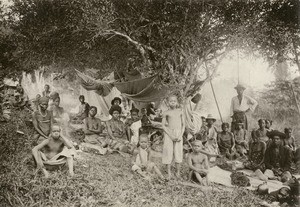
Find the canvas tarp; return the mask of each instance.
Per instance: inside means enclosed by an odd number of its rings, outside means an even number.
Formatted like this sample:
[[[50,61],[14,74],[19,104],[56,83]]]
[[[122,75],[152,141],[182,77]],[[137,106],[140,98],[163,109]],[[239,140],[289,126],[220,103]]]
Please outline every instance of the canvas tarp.
[[[108,96],[115,86],[122,94],[122,95],[131,100],[139,102],[153,102],[161,100],[166,97],[171,93],[170,88],[162,84],[158,75],[148,77],[130,81],[124,82],[117,82],[97,80],[76,70],[76,71],[81,83],[81,86],[88,91],[95,91],[99,95],[104,96]]]

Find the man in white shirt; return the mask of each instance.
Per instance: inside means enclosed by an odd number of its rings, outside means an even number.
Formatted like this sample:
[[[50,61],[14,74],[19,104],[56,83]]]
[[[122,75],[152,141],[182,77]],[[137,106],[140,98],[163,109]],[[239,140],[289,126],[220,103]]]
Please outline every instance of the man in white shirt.
[[[243,94],[245,89],[247,89],[242,84],[238,84],[235,88],[237,92],[238,95],[232,98],[231,105],[231,114],[232,120],[231,131],[235,130],[236,124],[234,124],[240,122],[244,123],[244,126],[247,131],[248,127],[247,118],[246,114],[251,111],[252,112],[254,111],[258,104],[257,101],[250,97]]]

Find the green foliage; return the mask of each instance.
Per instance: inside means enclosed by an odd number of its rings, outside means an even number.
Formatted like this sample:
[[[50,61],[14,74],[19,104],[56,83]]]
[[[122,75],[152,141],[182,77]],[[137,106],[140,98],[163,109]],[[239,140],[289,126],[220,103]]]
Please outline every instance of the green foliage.
[[[250,51],[260,51],[263,56],[272,62],[280,58],[289,59],[296,62],[295,55],[299,49],[299,24],[297,20],[299,4],[298,0],[255,1],[251,0],[201,1],[187,1],[169,0],[163,1],[143,0],[88,0],[56,0],[14,0],[14,4],[12,5],[5,21],[6,25],[12,32],[8,39],[3,39],[4,43],[10,45],[7,50],[10,62],[24,70],[32,70],[44,65],[50,65],[55,64],[70,68],[95,68],[101,71],[102,77],[110,72],[137,69],[145,75],[159,73],[165,82],[172,85],[187,84],[187,89],[196,77],[195,71],[199,69],[205,70],[204,62],[213,71],[227,50],[237,48]]]

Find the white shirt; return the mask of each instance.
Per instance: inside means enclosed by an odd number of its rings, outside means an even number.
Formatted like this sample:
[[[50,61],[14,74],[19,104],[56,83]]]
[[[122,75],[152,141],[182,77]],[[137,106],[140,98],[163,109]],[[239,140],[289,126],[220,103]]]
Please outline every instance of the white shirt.
[[[257,101],[250,97],[243,94],[241,104],[239,102],[238,96],[233,97],[231,103],[231,109],[230,114],[233,115],[233,112],[236,111],[245,111],[249,109],[253,112],[257,106],[258,105]]]
[[[131,142],[132,144],[137,145],[139,140],[139,130],[141,127],[141,120],[135,122],[133,122],[130,127],[130,130],[131,128],[133,135],[132,133]]]

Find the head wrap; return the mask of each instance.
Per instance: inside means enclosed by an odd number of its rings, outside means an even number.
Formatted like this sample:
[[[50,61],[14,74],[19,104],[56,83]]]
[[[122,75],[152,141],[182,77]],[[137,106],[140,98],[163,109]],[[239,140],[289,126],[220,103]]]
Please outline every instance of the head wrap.
[[[48,104],[49,100],[49,98],[44,96],[44,97],[39,98],[39,104],[43,104],[44,103]]]
[[[112,105],[109,111],[109,114],[112,115],[114,111],[118,111],[120,114],[122,110],[120,106],[116,105]]]

